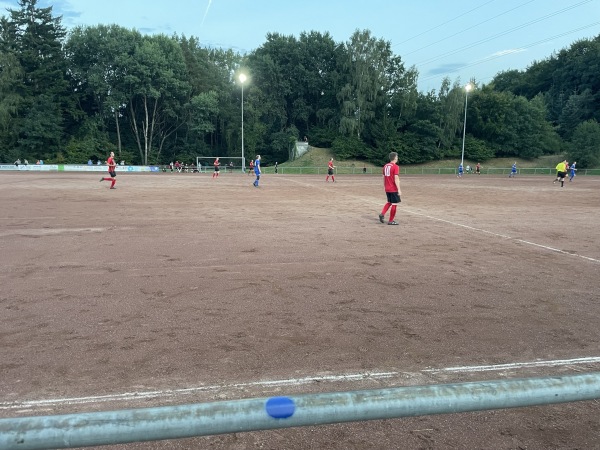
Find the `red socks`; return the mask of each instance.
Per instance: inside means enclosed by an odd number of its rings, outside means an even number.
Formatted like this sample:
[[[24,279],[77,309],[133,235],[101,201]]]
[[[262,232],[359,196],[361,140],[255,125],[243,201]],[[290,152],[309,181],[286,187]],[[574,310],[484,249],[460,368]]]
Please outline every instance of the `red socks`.
[[[395,220],[394,219],[396,214],[397,205],[393,204],[391,207],[390,217],[389,221],[391,222]]]

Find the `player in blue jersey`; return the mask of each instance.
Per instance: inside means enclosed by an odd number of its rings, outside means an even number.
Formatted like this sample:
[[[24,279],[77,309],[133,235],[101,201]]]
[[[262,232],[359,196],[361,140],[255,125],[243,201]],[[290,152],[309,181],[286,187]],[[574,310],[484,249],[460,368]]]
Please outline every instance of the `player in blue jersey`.
[[[254,172],[256,176],[256,180],[253,184],[255,187],[259,187],[259,183],[261,172],[260,164],[261,156],[257,155],[255,160],[254,163]]]
[[[463,174],[463,165],[461,162],[458,167],[458,173],[457,177],[461,178]]]
[[[509,175],[509,178],[514,178],[516,176],[517,172],[517,164],[516,162],[512,165],[511,172]]]
[[[576,162],[573,162],[570,167],[570,174],[569,181],[572,182],[574,177],[576,176],[576,170],[577,172],[576,166]]]

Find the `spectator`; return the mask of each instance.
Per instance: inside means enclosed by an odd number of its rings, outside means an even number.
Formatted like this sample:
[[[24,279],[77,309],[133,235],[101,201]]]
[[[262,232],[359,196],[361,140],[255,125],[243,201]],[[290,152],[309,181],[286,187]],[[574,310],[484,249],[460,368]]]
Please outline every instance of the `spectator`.
[[[18,167],[21,163],[21,161],[19,157],[14,163],[14,165]]]
[[[37,159],[36,164],[36,165],[40,165],[41,164],[39,159],[38,161]]]
[[[278,172],[278,162],[275,162],[274,170],[277,175]]]
[[[87,164],[89,165],[93,165],[93,161],[90,159],[92,158],[89,158]],[[39,163],[39,159],[37,163],[38,165]]]
[[[125,161],[123,160],[121,160],[120,165],[123,166],[125,165]]]
[[[24,165],[29,165],[29,163],[27,159],[24,159]]]
[[[308,142],[308,139],[306,135],[305,135],[303,139],[304,142]]]
[[[97,165],[102,165],[102,163],[100,159],[97,160]]]

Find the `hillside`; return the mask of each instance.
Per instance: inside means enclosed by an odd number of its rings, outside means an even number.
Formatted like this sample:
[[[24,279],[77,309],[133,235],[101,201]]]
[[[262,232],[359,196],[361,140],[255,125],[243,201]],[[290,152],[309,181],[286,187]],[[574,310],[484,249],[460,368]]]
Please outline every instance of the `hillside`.
[[[519,158],[497,158],[485,161],[480,161],[482,166],[488,168],[509,168],[516,160],[518,168],[551,168],[555,167],[557,163],[564,159],[564,155],[544,155],[542,157],[530,160]],[[283,167],[326,167],[330,158],[335,156],[330,149],[311,147],[308,152],[294,161],[280,164]],[[460,158],[434,161],[420,164],[409,165],[410,167],[421,168],[419,167],[432,168],[456,168],[460,162]],[[339,167],[365,167],[369,168],[377,166],[357,160],[335,160],[335,165]],[[465,159],[465,165],[475,166],[479,162]]]
[[[289,161],[281,164],[282,167],[326,167],[331,157],[335,157],[331,149],[319,148],[311,146],[308,152],[303,155],[299,158],[293,161]],[[376,167],[372,164],[357,160],[346,160],[342,161],[338,160],[334,160],[336,166],[353,167]]]

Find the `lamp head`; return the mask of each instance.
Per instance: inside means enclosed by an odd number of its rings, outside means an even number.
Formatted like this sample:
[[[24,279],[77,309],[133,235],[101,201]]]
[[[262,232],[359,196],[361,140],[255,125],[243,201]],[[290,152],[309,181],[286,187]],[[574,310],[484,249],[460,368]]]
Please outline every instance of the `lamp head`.
[[[472,90],[473,89],[473,85],[470,83],[468,83],[465,87],[466,92],[468,92]]]
[[[240,73],[238,77],[239,81],[243,84],[246,81],[247,77],[244,73]]]

